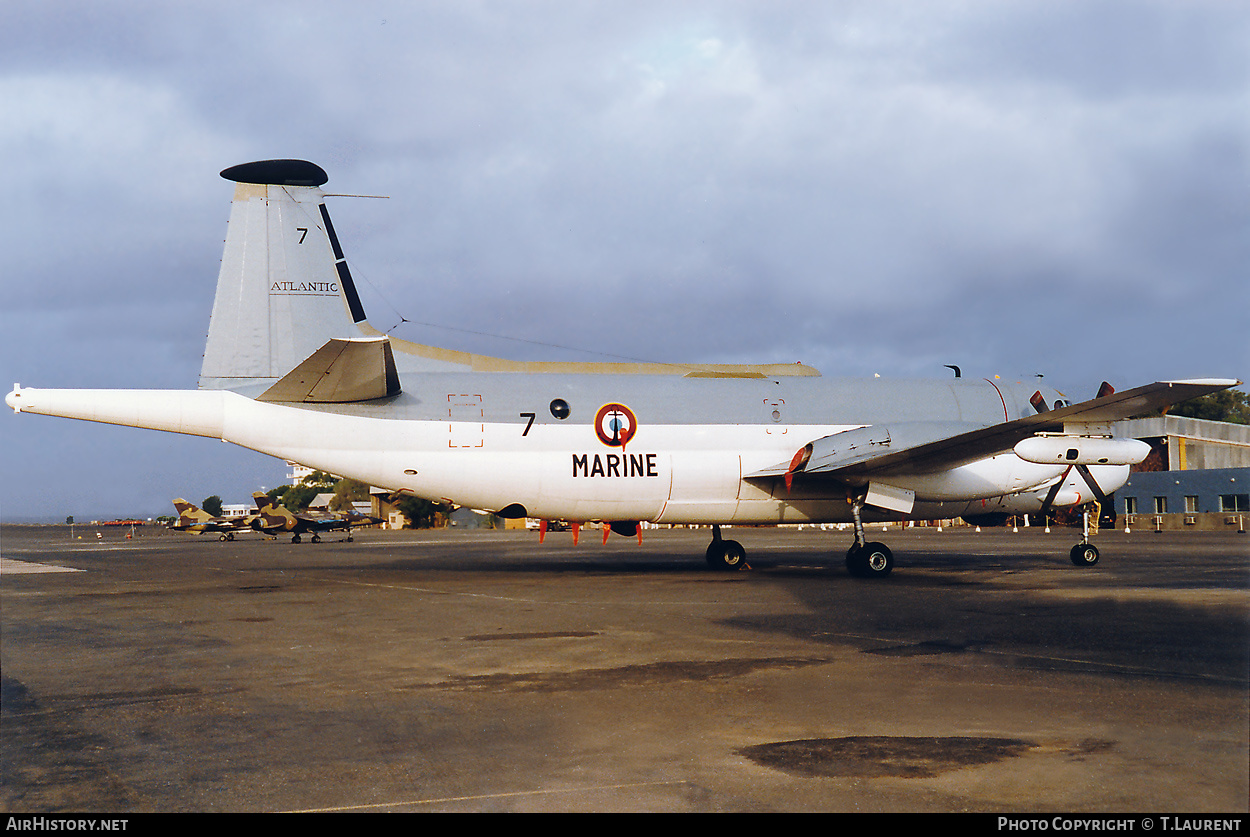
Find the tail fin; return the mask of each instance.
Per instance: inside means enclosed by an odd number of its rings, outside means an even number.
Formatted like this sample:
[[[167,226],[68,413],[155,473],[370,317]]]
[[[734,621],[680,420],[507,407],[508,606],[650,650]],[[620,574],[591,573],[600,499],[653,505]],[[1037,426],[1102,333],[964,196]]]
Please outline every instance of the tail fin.
[[[211,515],[185,500],[186,499],[178,498],[172,501],[179,516],[179,526],[187,526],[202,523],[214,519]]]
[[[316,164],[300,160],[271,160],[240,164],[220,172],[223,178],[237,182],[199,382],[201,390],[233,390],[255,399],[331,341],[386,337],[369,324],[323,200],[328,175]],[[397,374],[413,371],[505,371],[535,373],[677,374],[701,377],[819,376],[819,371],[801,364],[741,365],[531,362],[508,360],[388,338],[389,349],[368,348],[393,354],[363,386],[336,390],[329,398],[306,374],[317,370],[305,369],[268,395],[268,399],[313,402],[370,399],[398,393]],[[324,356],[315,363],[322,373],[349,379],[360,377],[360,363],[329,369]]]
[[[254,492],[253,498],[257,505],[257,522],[253,522],[253,528],[286,529],[288,530],[294,528],[297,518],[290,511],[280,504],[276,497],[272,497],[260,492]]]
[[[320,166],[301,160],[274,160],[240,164],[220,173],[236,185],[199,384],[202,389],[235,389],[254,384],[270,385],[302,362],[332,338],[360,337],[365,315],[323,200],[325,194],[320,188],[329,178]]]

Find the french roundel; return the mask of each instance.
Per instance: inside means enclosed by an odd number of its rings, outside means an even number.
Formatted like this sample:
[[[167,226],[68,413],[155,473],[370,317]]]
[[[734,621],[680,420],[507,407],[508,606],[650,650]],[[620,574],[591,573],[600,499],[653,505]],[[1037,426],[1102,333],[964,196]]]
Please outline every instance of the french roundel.
[[[637,420],[634,414],[627,406],[617,403],[603,405],[598,411],[595,418],[595,428],[600,441],[609,446],[623,448],[634,436],[637,430]]]

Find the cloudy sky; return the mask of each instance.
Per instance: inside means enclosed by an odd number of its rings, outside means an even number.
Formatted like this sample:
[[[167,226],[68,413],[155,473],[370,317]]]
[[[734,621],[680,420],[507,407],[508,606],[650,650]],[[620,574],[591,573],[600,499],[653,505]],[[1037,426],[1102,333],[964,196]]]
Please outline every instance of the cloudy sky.
[[[1103,378],[1122,388],[1168,377],[1250,375],[1250,7],[1236,0],[685,2],[139,2],[87,0],[6,0],[0,7],[0,170],[7,188],[0,212],[0,381],[39,387],[194,388],[199,369],[232,189],[217,172],[245,160],[291,157],[316,161],[331,174],[327,191],[389,196],[388,200],[333,198],[329,204],[373,324],[411,340],[525,359],[631,359],[712,362],[806,362],[829,376],[948,377],[948,362],[974,377],[1039,375],[1074,398],[1091,397]],[[211,440],[8,413],[0,417],[1,520],[167,514],[172,496],[243,502],[253,490],[285,482],[281,462]]]

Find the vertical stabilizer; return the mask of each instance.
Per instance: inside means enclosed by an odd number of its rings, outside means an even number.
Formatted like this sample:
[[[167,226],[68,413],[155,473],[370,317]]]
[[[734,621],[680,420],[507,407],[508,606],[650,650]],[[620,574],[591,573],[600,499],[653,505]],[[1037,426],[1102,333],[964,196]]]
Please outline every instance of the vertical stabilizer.
[[[255,384],[267,386],[288,373],[331,339],[361,337],[358,323],[366,319],[324,203],[325,171],[311,162],[295,160],[273,160],[237,165],[220,173],[236,184],[199,384],[205,389],[233,389]]]

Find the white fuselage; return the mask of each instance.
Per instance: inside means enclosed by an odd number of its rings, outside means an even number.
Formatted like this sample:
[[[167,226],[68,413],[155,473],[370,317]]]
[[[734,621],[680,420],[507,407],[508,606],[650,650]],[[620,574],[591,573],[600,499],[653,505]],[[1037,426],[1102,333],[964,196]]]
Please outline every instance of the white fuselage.
[[[404,394],[377,404],[303,405],[261,402],[229,391],[65,390],[19,389],[8,397],[15,409],[212,437],[394,491],[465,506],[549,519],[702,523],[840,522],[852,519],[847,487],[837,481],[750,479],[752,473],[787,461],[810,440],[882,421],[936,417],[986,425],[1026,414],[1019,395],[1003,385],[916,381],[906,393],[901,383],[857,384],[849,390],[825,379],[727,381],[629,376],[475,375],[408,377]],[[1009,452],[939,471],[907,475],[904,487],[915,492],[915,507],[906,515],[865,508],[866,518],[944,518],[967,514],[1037,512],[1058,478],[1066,480],[1051,502],[1058,507],[1090,501],[1093,492],[1063,464],[1032,464]],[[624,446],[595,433],[594,414],[603,404],[627,404],[637,420]],[[1128,466],[1093,466],[1102,491],[1110,492],[1127,480]],[[558,398],[570,405],[570,416],[558,419],[548,404]],[[833,422],[812,421],[816,413],[830,414]]]

